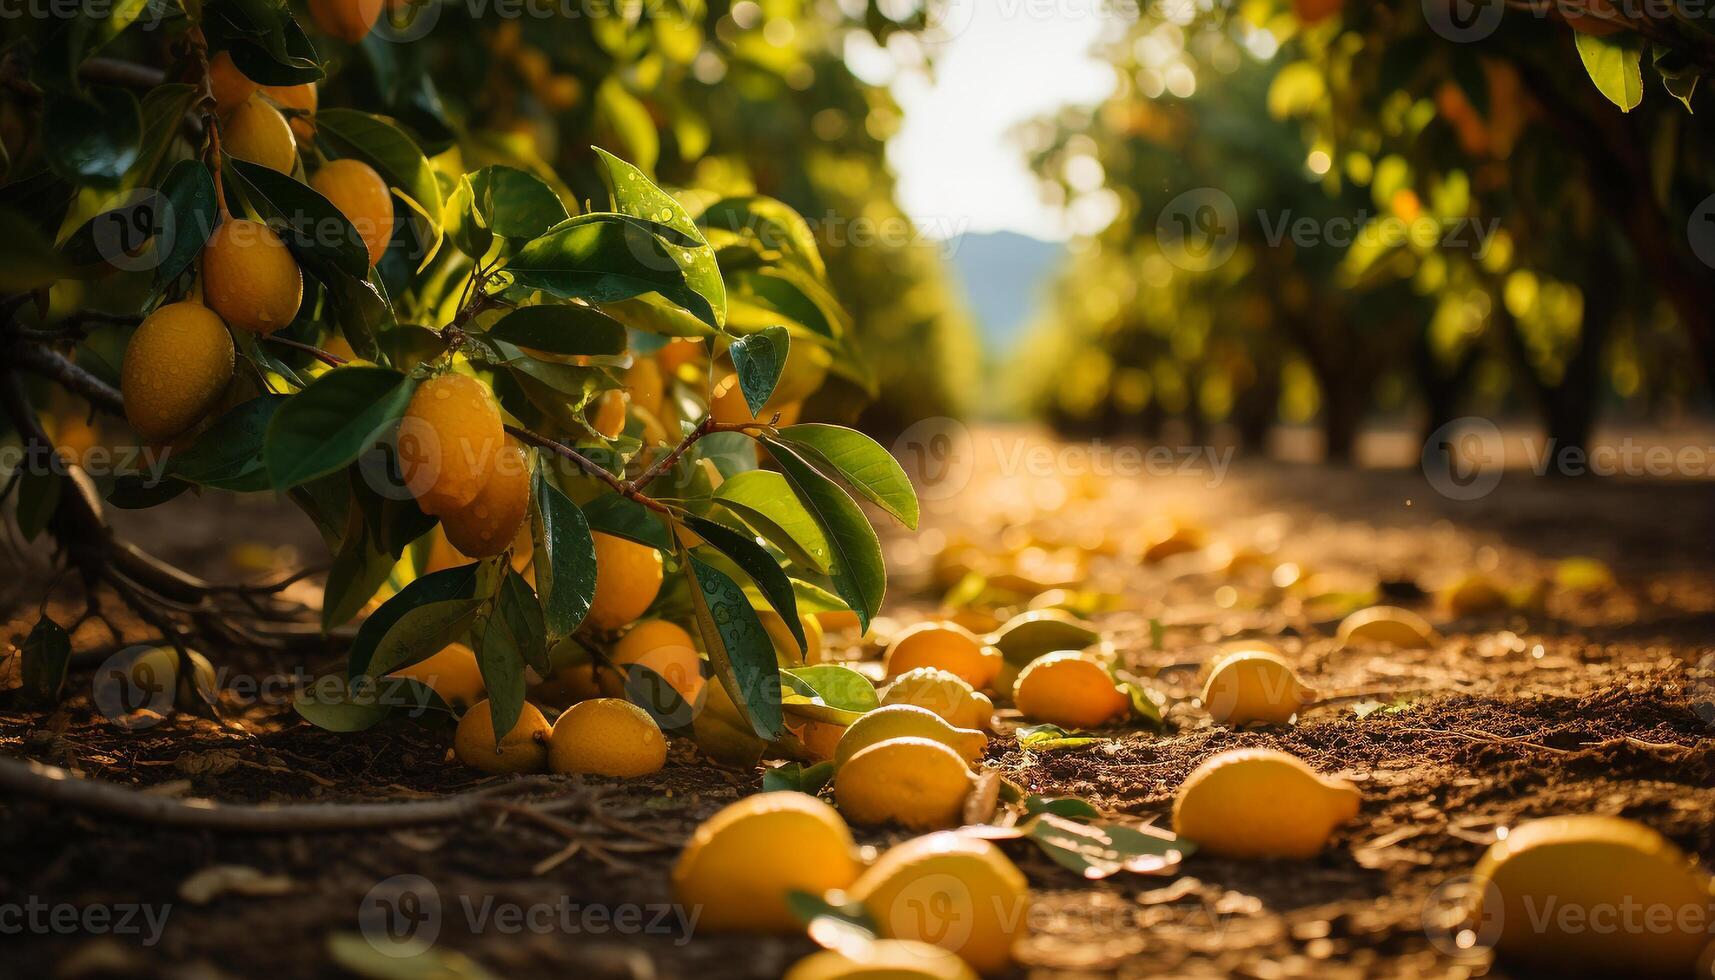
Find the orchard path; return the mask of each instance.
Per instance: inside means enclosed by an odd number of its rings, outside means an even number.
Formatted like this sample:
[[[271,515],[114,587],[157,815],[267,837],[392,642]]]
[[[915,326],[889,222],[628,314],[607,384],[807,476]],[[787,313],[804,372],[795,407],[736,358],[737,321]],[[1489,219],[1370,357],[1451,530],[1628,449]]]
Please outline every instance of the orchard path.
[[[1087,884],[1025,845],[1009,851],[1030,879],[1036,900],[1020,961],[1045,975],[1467,976],[1485,961],[1459,959],[1431,913],[1502,826],[1549,813],[1607,812],[1643,820],[1715,865],[1715,495],[1707,483],[1545,479],[1510,470],[1492,491],[1467,501],[1439,493],[1420,469],[1342,471],[1203,456],[1181,473],[1184,456],[1063,442],[1016,430],[982,429],[951,445],[914,435],[930,462],[923,534],[886,536],[893,581],[881,633],[931,615],[966,569],[1073,577],[1116,607],[1094,617],[1114,647],[1172,701],[1167,733],[1121,732],[1089,749],[1022,754],[1010,738],[995,739],[988,761],[1036,793],[1081,796],[1126,819],[1164,821],[1182,777],[1208,754],[1238,745],[1275,745],[1361,784],[1365,806],[1318,861],[1236,862],[1193,856],[1172,877],[1124,876]],[[371,888],[397,874],[423,875],[441,898],[436,947],[455,968],[462,953],[497,976],[773,977],[810,948],[808,940],[686,936],[664,909],[673,840],[757,781],[695,765],[695,750],[677,742],[662,774],[608,789],[601,802],[562,814],[589,847],[565,854],[566,837],[519,812],[366,833],[236,836],[120,825],[109,818],[0,795],[0,900],[91,907],[120,902],[170,907],[159,943],[73,933],[8,936],[8,956],[18,975],[324,976],[334,972],[334,949],[365,958],[358,911]],[[339,736],[301,726],[287,706],[226,697],[234,728],[181,718],[135,733],[119,732],[92,711],[88,668],[72,677],[73,701],[50,720],[26,713],[0,693],[0,750],[160,793],[235,801],[429,799],[487,784],[448,760],[444,736],[401,725]],[[1193,703],[1200,667],[1222,641],[1243,636],[1275,641],[1330,702],[1309,709],[1294,728],[1243,733],[1212,725]],[[147,544],[214,576],[272,558],[257,542],[315,553],[304,520],[262,501],[219,502],[198,513],[180,502],[129,528]],[[1436,606],[1435,590],[1475,571],[1520,588],[1551,578],[1566,558],[1597,558],[1615,573],[1610,587],[1540,589],[1529,611],[1454,618]],[[1425,611],[1446,636],[1436,650],[1388,654],[1335,649],[1332,626],[1368,590]],[[12,642],[34,617],[36,569],[0,556]],[[262,874],[196,905],[180,887],[207,865],[243,865]],[[1169,522],[1206,537],[1206,548],[1148,563],[1139,556]],[[1252,548],[1290,571],[1229,575],[1222,556]],[[210,654],[240,675],[274,677],[295,666]],[[556,910],[512,928],[490,914],[501,907]],[[836,645],[850,658],[871,652],[849,636]],[[882,846],[902,835],[868,830],[863,842]],[[76,638],[85,648],[107,642],[93,627]]]

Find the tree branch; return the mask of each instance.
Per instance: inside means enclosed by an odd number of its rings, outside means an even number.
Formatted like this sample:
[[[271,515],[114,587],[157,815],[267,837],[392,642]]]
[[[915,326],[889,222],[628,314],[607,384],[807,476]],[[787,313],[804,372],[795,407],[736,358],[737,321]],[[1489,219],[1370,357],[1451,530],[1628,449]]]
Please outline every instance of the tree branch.
[[[18,367],[53,380],[65,388],[83,397],[93,405],[112,414],[124,415],[123,397],[119,391],[63,355],[28,340],[20,339],[11,344],[14,362]]]

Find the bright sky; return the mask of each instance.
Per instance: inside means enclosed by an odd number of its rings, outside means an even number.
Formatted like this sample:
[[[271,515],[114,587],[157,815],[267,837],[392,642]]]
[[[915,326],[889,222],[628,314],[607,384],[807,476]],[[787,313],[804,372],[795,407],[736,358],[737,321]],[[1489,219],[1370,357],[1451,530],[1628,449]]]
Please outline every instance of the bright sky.
[[[900,179],[900,202],[927,236],[945,239],[969,231],[1011,230],[1046,239],[1064,240],[1071,231],[1063,212],[1044,203],[1020,148],[1006,137],[1012,126],[1070,103],[1092,104],[1112,92],[1112,72],[1089,54],[1105,23],[1099,3],[1042,4],[1010,0],[957,0],[947,5],[946,41],[936,45],[933,83],[920,71],[894,74],[891,86],[904,111],[904,125],[889,145],[889,157]],[[853,57],[853,68],[862,76],[877,81],[875,60]]]

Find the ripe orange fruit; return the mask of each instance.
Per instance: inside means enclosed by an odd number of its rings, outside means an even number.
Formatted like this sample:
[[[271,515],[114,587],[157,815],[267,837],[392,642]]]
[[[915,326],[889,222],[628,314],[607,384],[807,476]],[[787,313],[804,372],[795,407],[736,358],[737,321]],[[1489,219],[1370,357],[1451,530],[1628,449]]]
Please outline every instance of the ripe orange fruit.
[[[292,322],[303,300],[303,275],[285,244],[267,225],[245,219],[228,219],[213,231],[201,255],[204,301],[232,327],[266,335]]]
[[[477,660],[471,648],[461,643],[453,643],[425,660],[393,672],[388,676],[413,679],[427,686],[457,711],[463,711],[484,699],[486,691]]]
[[[493,726],[490,701],[482,699],[461,717],[454,738],[455,756],[464,764],[487,772],[504,773],[540,772],[546,767],[551,729],[540,710],[526,702],[514,727],[497,743]]]
[[[986,976],[1005,972],[1011,967],[1014,942],[1025,932],[1030,904],[1028,881],[994,843],[955,832],[944,831],[906,841],[888,850],[848,888],[848,897],[862,905],[884,937],[933,943],[954,953]]]
[[[1014,703],[1026,718],[1072,728],[1095,728],[1112,722],[1129,712],[1131,705],[1129,696],[1117,688],[1113,678],[1105,667],[1075,651],[1062,651],[1045,655],[1033,661],[1020,672],[1014,687]]]
[[[383,0],[309,0],[309,9],[312,20],[317,28],[325,33],[349,44],[358,44],[368,34],[378,18],[383,6]]]
[[[134,430],[145,439],[155,441],[170,439],[198,424],[220,400],[233,374],[235,355],[232,338],[218,316],[201,304],[188,301],[162,306],[143,321],[127,344],[121,370],[121,383],[126,417]]]
[[[594,627],[611,630],[635,621],[653,603],[663,581],[662,557],[654,548],[599,532],[593,535],[597,565],[596,585],[587,620]]]
[[[372,167],[356,159],[345,158],[331,161],[318,170],[311,181],[312,187],[329,200],[347,219],[358,233],[367,250],[371,267],[379,262],[387,247],[393,233],[394,215],[391,194],[384,180]]]
[[[936,667],[953,673],[978,690],[987,687],[999,673],[1002,658],[998,650],[986,646],[966,628],[950,622],[921,623],[898,634],[888,646],[885,656],[885,675],[890,679],[920,667]]]
[[[638,357],[624,376],[624,382],[627,387],[632,405],[642,410],[654,419],[659,420],[664,406],[665,394],[665,381],[659,362],[648,357]]]
[[[417,388],[401,421],[398,437],[399,458],[406,482],[424,513],[445,515],[463,508],[476,498],[488,476],[495,456],[506,443],[503,423],[492,395],[484,383],[465,375],[450,373],[428,380]]]
[[[831,806],[812,796],[796,792],[771,792],[748,796],[722,809],[696,829],[672,871],[675,900],[685,907],[703,909],[700,927],[716,932],[787,933],[802,930],[787,904],[788,893],[795,890],[817,895],[852,885],[861,870],[854,841],[845,822]]]
[[[705,684],[701,659],[690,634],[676,623],[659,619],[648,619],[637,623],[611,650],[611,660],[615,666],[623,668],[638,665],[648,669],[661,677],[690,705],[697,705]]]
[[[553,771],[561,773],[583,773],[619,777],[635,777],[659,771],[665,762],[666,741],[658,725],[642,708],[620,698],[599,698],[575,703],[554,723],[549,748],[549,763]]]
[[[292,130],[279,110],[261,98],[253,95],[229,113],[220,128],[222,150],[230,156],[289,174],[293,171],[297,153],[296,140]]]
[[[678,375],[682,366],[699,362],[706,357],[706,350],[703,340],[692,338],[678,338],[669,341],[654,353],[655,359],[666,376],[670,378]]]
[[[448,543],[469,558],[483,558],[498,554],[512,544],[528,512],[530,488],[530,474],[527,457],[522,447],[509,438],[491,463],[487,476],[475,497],[465,506],[442,515],[442,524]]]
[[[318,107],[319,95],[315,82],[307,82],[296,85],[284,86],[262,86],[260,91],[284,109],[297,110],[305,115],[288,115],[288,124],[299,142],[313,140],[315,132],[313,116]]]
[[[258,84],[247,77],[236,66],[229,52],[221,51],[210,58],[208,71],[211,90],[216,103],[217,112],[223,114],[228,112],[247,101],[258,89]]]
[[[623,430],[626,418],[626,393],[620,390],[616,389],[604,392],[596,398],[591,408],[587,410],[587,419],[592,429],[607,439],[615,439]]]

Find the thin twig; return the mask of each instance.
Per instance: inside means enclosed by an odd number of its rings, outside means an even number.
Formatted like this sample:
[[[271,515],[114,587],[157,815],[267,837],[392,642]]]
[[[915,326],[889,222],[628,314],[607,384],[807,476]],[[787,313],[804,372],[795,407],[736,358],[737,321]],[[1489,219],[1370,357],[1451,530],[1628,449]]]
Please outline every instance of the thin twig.
[[[266,335],[263,340],[292,348],[311,355],[332,367],[339,367],[349,363],[346,359],[309,344],[274,335]]]

